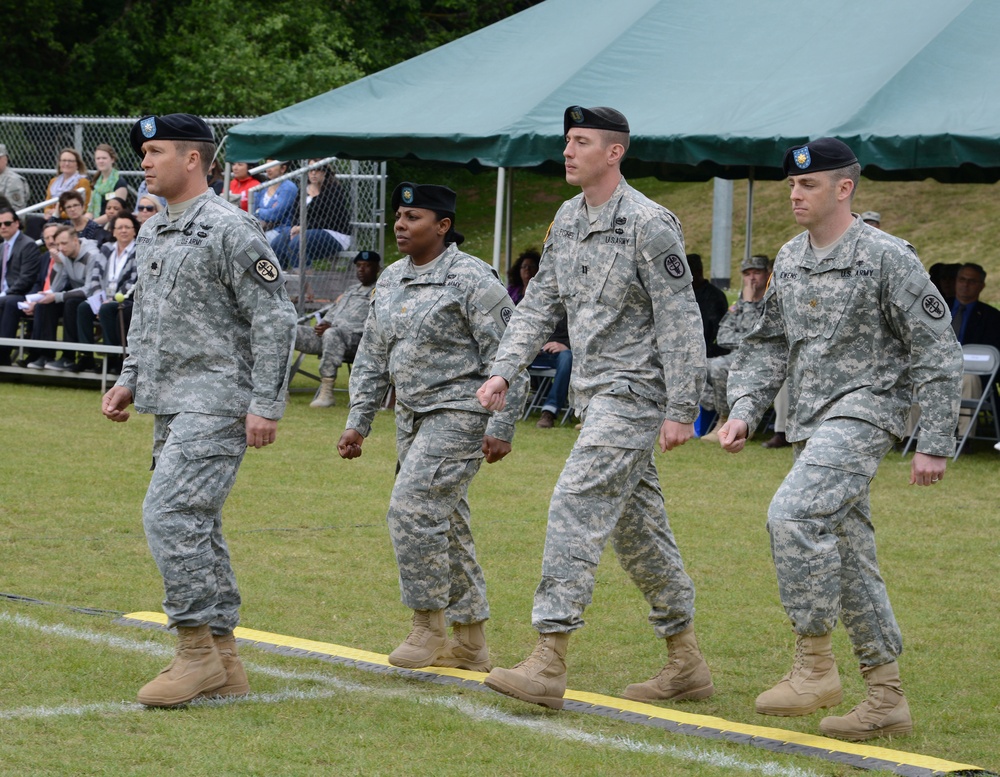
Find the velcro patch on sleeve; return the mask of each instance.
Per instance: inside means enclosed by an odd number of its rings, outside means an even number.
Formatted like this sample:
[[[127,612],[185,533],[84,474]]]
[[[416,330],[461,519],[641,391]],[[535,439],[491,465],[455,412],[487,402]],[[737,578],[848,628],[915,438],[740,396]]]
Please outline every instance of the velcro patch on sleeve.
[[[273,294],[284,285],[284,277],[268,245],[260,237],[254,237],[246,247],[235,255],[235,261],[248,272],[253,279],[262,286],[269,294]]]

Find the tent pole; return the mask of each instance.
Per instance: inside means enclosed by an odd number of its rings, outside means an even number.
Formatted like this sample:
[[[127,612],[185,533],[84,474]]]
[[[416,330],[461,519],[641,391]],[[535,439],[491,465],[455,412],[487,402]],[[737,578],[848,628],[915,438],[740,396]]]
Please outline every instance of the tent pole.
[[[713,181],[713,212],[711,242],[711,259],[709,277],[713,284],[722,289],[730,288],[731,282],[733,199],[734,186],[733,181],[716,177]]]
[[[505,243],[506,245],[504,266],[505,270],[511,267],[513,231],[512,227],[513,217],[513,190],[515,169],[511,168],[507,176],[505,195]],[[502,279],[507,276],[501,274]]]
[[[753,203],[754,183],[754,167],[750,166],[748,176],[748,186],[746,212],[746,241],[744,258],[748,260],[752,254]]]
[[[496,198],[493,251],[493,267],[499,274],[500,270],[500,261],[501,241],[503,234],[503,215],[505,198],[504,195],[506,179],[506,168],[499,166],[498,171]]]

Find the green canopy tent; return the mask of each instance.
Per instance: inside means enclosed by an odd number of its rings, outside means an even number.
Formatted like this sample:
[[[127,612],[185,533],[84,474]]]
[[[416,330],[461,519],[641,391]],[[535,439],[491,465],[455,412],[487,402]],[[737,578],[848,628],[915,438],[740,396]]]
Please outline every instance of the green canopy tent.
[[[828,134],[842,138],[856,150],[866,175],[875,178],[994,182],[1000,177],[1000,3],[993,0],[773,0],[764,4],[732,0],[548,0],[505,20],[374,75],[233,128],[228,139],[230,158],[298,157],[410,158],[496,168],[560,167],[563,110],[571,104],[610,105],[625,112],[633,129],[625,175],[653,175],[670,180],[779,179],[782,154],[788,146]]]

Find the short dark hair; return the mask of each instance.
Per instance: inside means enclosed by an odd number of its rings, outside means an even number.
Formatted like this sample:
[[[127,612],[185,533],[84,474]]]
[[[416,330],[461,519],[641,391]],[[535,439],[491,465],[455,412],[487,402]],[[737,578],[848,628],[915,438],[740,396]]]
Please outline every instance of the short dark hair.
[[[114,217],[113,223],[111,224],[112,232],[117,225],[117,221],[124,219],[129,220],[137,234],[141,226],[136,217],[132,213],[125,211]]]
[[[13,207],[5,204],[0,204],[0,215],[9,213],[13,216],[13,220],[17,223],[20,228],[21,225],[20,220],[16,212]]]
[[[961,265],[960,269],[970,269],[976,272],[980,277],[980,282],[985,283],[987,274],[984,268],[979,264],[970,262],[966,262]]]
[[[59,197],[58,205],[60,209],[64,209],[67,202],[71,200],[77,200],[81,205],[86,206],[86,200],[83,194],[74,189],[63,192]]]
[[[703,264],[701,255],[697,253],[687,253],[686,257],[689,267],[693,275],[703,274]]]
[[[203,176],[209,174],[216,150],[216,144],[206,141],[182,140],[175,141],[179,150],[184,151],[197,151],[200,156]]]

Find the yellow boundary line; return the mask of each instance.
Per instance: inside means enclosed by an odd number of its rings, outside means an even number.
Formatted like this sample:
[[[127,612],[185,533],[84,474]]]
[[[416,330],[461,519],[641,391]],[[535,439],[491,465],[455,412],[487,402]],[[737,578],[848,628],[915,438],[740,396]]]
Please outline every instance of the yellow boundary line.
[[[604,695],[567,689],[565,699],[590,705],[624,711],[648,718],[668,721],[701,729],[732,733],[810,748],[821,752],[850,754],[865,759],[871,759],[924,769],[934,773],[966,772],[986,772],[980,767],[886,748],[854,743],[782,729],[738,723],[714,716],[700,715]],[[302,639],[237,626],[235,636],[242,641],[303,651],[395,669],[388,661],[386,655],[329,643]],[[415,671],[480,683],[486,674],[458,669],[426,667]],[[167,618],[163,613],[135,612],[122,617],[132,620],[166,626]]]

